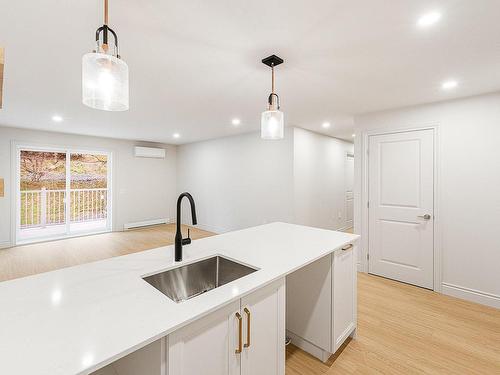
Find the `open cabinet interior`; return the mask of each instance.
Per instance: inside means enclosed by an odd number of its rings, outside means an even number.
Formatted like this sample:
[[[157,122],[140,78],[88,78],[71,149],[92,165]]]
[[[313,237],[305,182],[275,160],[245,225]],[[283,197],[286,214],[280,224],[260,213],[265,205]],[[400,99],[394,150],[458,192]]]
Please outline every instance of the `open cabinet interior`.
[[[92,375],[165,375],[165,354],[165,343],[166,339],[160,339],[110,364],[109,365],[90,374]]]

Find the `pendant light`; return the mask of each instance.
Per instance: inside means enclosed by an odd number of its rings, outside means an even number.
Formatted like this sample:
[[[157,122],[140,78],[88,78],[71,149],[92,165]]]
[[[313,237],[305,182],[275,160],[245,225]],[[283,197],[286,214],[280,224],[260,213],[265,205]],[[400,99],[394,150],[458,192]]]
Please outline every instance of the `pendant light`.
[[[262,63],[272,68],[272,91],[268,98],[268,109],[262,113],[261,120],[261,138],[268,140],[276,140],[284,138],[284,114],[280,110],[280,101],[279,97],[275,92],[275,82],[274,67],[284,62],[282,59],[275,55],[272,55],[262,60]]]
[[[82,103],[90,107],[101,110],[112,111],[125,111],[129,109],[129,74],[127,65],[121,58],[119,54],[117,34],[108,26],[108,0],[104,0],[104,25],[97,29],[95,34],[96,40],[96,50],[90,53],[85,54],[82,59]],[[113,53],[109,52],[108,37],[110,33],[114,40]]]

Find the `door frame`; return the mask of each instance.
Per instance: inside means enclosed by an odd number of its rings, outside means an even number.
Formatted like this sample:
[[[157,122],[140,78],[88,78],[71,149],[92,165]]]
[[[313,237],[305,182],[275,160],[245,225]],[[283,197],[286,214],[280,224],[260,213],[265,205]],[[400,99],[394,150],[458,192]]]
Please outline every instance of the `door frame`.
[[[442,292],[442,253],[440,223],[440,206],[439,208],[441,166],[440,161],[440,124],[437,122],[405,127],[394,127],[362,131],[360,135],[362,140],[361,189],[361,271],[365,273],[369,273],[369,264],[368,260],[369,248],[369,210],[368,206],[369,192],[369,157],[368,153],[369,141],[369,137],[378,135],[382,135],[424,130],[432,130],[434,137],[434,197],[433,201],[434,205],[433,240],[433,290],[437,292]]]
[[[113,202],[115,198],[113,194],[113,151],[100,148],[86,148],[31,142],[24,142],[13,140],[11,143],[11,236],[11,246],[15,246],[19,244],[36,243],[69,238],[91,235],[101,233],[111,232],[113,228]],[[87,233],[77,233],[67,234],[53,238],[42,238],[32,241],[19,241],[18,236],[18,224],[20,220],[20,209],[19,205],[20,199],[19,185],[20,171],[19,167],[20,161],[20,150],[26,150],[56,152],[75,153],[99,153],[107,155],[108,159],[107,178],[108,199],[107,206],[108,207],[106,229],[97,232]],[[70,167],[70,160],[66,159],[66,168]],[[68,199],[64,208],[67,210],[70,204]],[[68,183],[68,173],[66,176],[66,183]],[[65,225],[69,228],[69,221]]]

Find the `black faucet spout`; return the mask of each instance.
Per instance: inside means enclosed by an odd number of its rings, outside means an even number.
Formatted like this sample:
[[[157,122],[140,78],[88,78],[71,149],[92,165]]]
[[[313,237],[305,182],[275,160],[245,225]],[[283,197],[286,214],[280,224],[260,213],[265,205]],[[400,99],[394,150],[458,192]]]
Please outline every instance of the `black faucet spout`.
[[[192,222],[193,225],[197,225],[197,219],[194,199],[190,193],[184,192],[178,197],[177,204],[176,234],[175,237],[175,261],[179,262],[182,261],[183,256],[182,251],[182,246],[186,245],[191,243],[191,239],[189,235],[189,228],[188,231],[188,238],[182,238],[181,225],[181,205],[183,197],[187,197],[190,203]]]

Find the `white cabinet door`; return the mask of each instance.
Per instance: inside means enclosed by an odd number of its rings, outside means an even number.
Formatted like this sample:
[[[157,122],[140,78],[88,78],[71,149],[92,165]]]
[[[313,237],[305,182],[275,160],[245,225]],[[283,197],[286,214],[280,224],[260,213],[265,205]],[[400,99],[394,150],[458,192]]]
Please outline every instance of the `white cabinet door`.
[[[241,375],[284,375],[285,371],[285,290],[284,279],[263,288],[245,297],[241,300],[241,304],[243,320],[243,341],[245,346],[241,355]]]
[[[334,353],[342,344],[345,340],[356,328],[357,311],[356,290],[357,282],[355,252],[353,245],[350,245],[343,248],[347,250],[339,250],[334,253],[333,258],[333,338],[332,344]]]
[[[172,333],[168,337],[168,375],[240,375],[240,355],[234,352],[237,347],[238,323],[237,313],[240,314],[240,301],[237,301]]]

